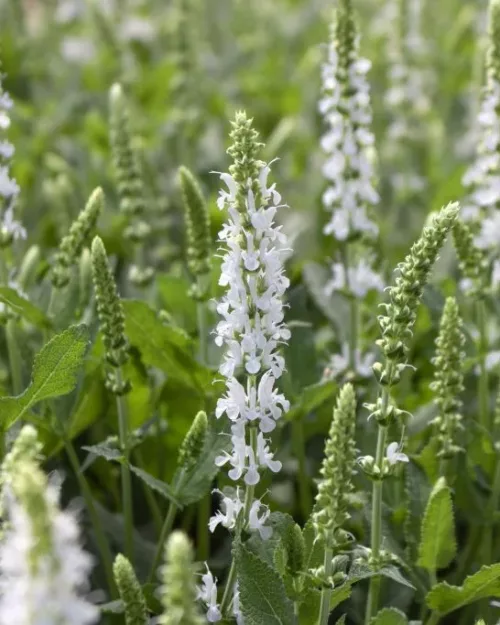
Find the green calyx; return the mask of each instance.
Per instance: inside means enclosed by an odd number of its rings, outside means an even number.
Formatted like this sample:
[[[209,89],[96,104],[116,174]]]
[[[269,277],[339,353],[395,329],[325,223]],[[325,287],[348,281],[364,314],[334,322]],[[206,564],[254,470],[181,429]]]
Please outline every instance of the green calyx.
[[[96,226],[98,219],[104,208],[104,195],[101,188],[97,188],[90,197],[85,207],[71,226],[69,232],[62,240],[56,255],[51,277],[54,288],[61,288],[65,286],[69,283],[71,276],[70,270],[78,261],[84,247]]]
[[[259,182],[259,174],[264,163],[258,159],[263,144],[258,141],[259,134],[253,127],[253,119],[247,117],[245,111],[238,111],[235,116],[235,120],[231,122],[232,130],[230,134],[231,144],[227,151],[228,155],[234,160],[228,171],[238,185],[237,202],[239,212],[245,213],[247,194],[250,189],[254,193],[256,207],[261,203],[261,194]]]
[[[489,280],[488,279],[488,259],[484,251],[476,247],[474,243],[474,235],[469,225],[461,220],[457,220],[453,228],[453,237],[460,270],[465,278],[470,284],[469,292],[471,296],[482,298],[487,294]]]
[[[128,344],[125,334],[125,322],[122,304],[113,275],[110,268],[104,244],[98,236],[93,239],[91,254],[92,258],[92,272],[97,305],[97,309],[108,363],[114,368],[118,368],[128,360]],[[128,390],[128,385],[124,383],[119,383],[111,373],[108,377],[108,384],[111,390],[117,394],[122,394]]]
[[[412,247],[410,252],[402,263],[398,267],[399,274],[395,281],[395,285],[389,288],[390,302],[382,305],[385,310],[385,314],[379,316],[379,323],[382,333],[382,337],[377,343],[381,348],[386,359],[386,367],[382,369],[377,362],[374,371],[378,375],[380,383],[389,386],[398,382],[400,378],[400,373],[406,364],[406,357],[409,350],[408,343],[412,335],[412,331],[416,318],[418,306],[432,269],[447,235],[452,228],[456,221],[458,212],[458,203],[452,203],[442,209],[433,219],[430,225],[424,228],[422,235]]]
[[[208,209],[198,182],[188,168],[182,166],[179,170],[179,180],[185,213],[187,252],[187,261],[188,267],[193,276],[202,276],[210,272],[211,262],[210,222]]]
[[[464,389],[463,380],[464,376],[463,367],[464,358],[463,347],[466,340],[462,330],[462,324],[456,300],[450,297],[446,301],[441,321],[439,334],[436,343],[436,354],[432,361],[435,369],[433,382],[430,387],[434,392],[436,397],[435,401],[439,410],[438,415],[432,422],[440,444],[439,457],[449,458],[459,452],[460,448],[457,444],[457,433],[464,428],[461,424],[462,418],[461,414],[462,404],[460,397]]]
[[[147,625],[149,619],[147,607],[144,595],[131,564],[127,558],[121,554],[118,554],[113,565],[113,573],[119,593],[125,609],[125,621],[126,625]]]
[[[352,478],[356,460],[355,437],[356,403],[354,389],[351,384],[346,384],[341,390],[334,411],[328,439],[325,446],[325,455],[320,473],[321,473],[316,500],[312,515],[312,521],[316,534],[324,540],[326,546],[333,549],[345,541],[345,534],[342,528],[349,517],[348,508],[350,495],[353,489]]]
[[[193,549],[186,535],[178,530],[170,535],[165,548],[165,563],[161,570],[162,583],[161,592],[161,602],[165,611],[158,621],[163,625],[202,625],[206,622],[197,605],[196,570]]]
[[[109,97],[110,107],[110,141],[117,187],[120,201],[120,210],[129,217],[143,215],[145,210],[144,187],[138,157],[132,146],[132,139],[129,122],[129,114],[126,99],[120,84],[114,84],[111,88]]]
[[[489,10],[489,28],[488,32],[489,36],[489,45],[487,57],[487,66],[489,78],[497,83],[500,83],[500,4],[499,0],[491,0]]]
[[[208,420],[205,412],[200,411],[196,416],[180,447],[178,457],[178,466],[186,471],[194,466],[201,454],[205,443],[208,426]]]

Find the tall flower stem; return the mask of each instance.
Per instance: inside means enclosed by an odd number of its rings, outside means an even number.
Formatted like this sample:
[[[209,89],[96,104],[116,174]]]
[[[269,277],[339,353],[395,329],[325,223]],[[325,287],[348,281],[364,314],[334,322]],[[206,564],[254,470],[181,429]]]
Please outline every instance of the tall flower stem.
[[[488,340],[486,322],[486,311],[484,302],[481,298],[476,304],[476,313],[479,336],[478,348],[479,354],[479,370],[478,389],[479,411],[479,422],[486,431],[490,430],[489,407],[489,395],[488,372],[486,364],[486,360],[488,347]]]
[[[345,243],[342,247],[342,262],[344,269],[345,281],[346,289],[349,293],[349,307],[350,311],[349,324],[349,367],[352,372],[356,372],[356,357],[358,345],[358,325],[359,307],[358,300],[352,292],[349,275],[349,267],[350,257],[348,243]]]
[[[220,607],[221,614],[224,615],[229,616],[228,612],[236,579],[236,563],[233,557]],[[239,530],[241,530],[247,522],[252,504],[254,499],[255,489],[255,485],[247,485],[246,487],[243,512],[239,522]],[[254,427],[250,427],[250,442],[251,446],[254,451],[257,449],[257,429]]]
[[[332,572],[332,566],[333,552],[331,548],[326,548],[324,555],[324,571],[327,582],[327,586],[322,589],[321,596],[321,602],[319,618],[319,625],[327,625],[330,612],[330,600],[332,591],[328,584],[328,579]]]
[[[74,473],[77,479],[83,496],[85,500],[86,505],[95,535],[97,547],[99,552],[107,582],[108,587],[112,597],[116,597],[117,593],[113,573],[113,560],[111,551],[100,519],[95,507],[90,487],[81,468],[75,449],[70,439],[64,431],[62,437],[67,455]]]
[[[125,555],[132,563],[133,559],[133,532],[134,528],[133,515],[133,507],[131,477],[129,464],[130,458],[129,432],[128,413],[125,396],[121,395],[116,396],[120,445],[124,458],[121,464],[122,500],[125,528]],[[120,366],[116,370],[116,381],[119,385],[123,383],[123,376]]]

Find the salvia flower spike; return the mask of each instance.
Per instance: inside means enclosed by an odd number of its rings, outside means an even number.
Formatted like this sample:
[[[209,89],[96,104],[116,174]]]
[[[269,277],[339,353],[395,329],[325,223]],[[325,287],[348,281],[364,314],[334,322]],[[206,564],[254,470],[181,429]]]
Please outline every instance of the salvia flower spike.
[[[60,289],[69,283],[71,276],[70,270],[78,261],[83,250],[95,228],[100,215],[103,211],[104,205],[104,195],[101,188],[97,188],[90,197],[86,205],[77,218],[72,224],[68,233],[61,241],[58,251],[55,257],[51,278],[53,286]]]
[[[183,166],[179,170],[179,180],[185,213],[187,253],[187,261],[188,267],[193,277],[202,279],[210,272],[211,262],[210,220],[207,206],[198,182],[188,168]],[[205,295],[200,292],[200,296]]]
[[[462,330],[462,322],[456,300],[450,296],[446,301],[441,321],[439,334],[436,343],[436,354],[432,361],[434,368],[434,380],[431,387],[435,394],[435,401],[438,407],[438,415],[432,422],[436,432],[439,443],[438,456],[446,460],[452,457],[461,450],[458,439],[459,432],[463,429],[461,412],[462,408],[461,395],[464,389],[464,375],[463,368],[464,356],[463,347],[466,340]]]
[[[125,322],[122,304],[113,275],[110,268],[105,248],[101,239],[96,236],[92,244],[92,269],[97,308],[106,354],[106,359],[112,368],[118,368],[128,360],[128,342],[125,335]],[[128,389],[128,385],[117,380],[111,372],[108,376],[108,383],[112,391],[119,395],[125,393]]]
[[[460,283],[461,289],[473,298],[484,298],[488,291],[490,285],[495,288],[500,285],[500,266],[496,272],[494,269],[490,281],[489,272],[489,264],[487,254],[475,245],[473,232],[470,224],[458,218],[453,228],[453,238],[459,265],[463,277]]]
[[[189,470],[197,461],[203,449],[205,443],[208,425],[207,414],[201,410],[196,416],[181,445],[178,456],[178,466],[185,470]]]
[[[135,246],[135,259],[129,273],[130,280],[138,286],[145,286],[152,281],[154,273],[153,268],[146,265],[144,258],[146,254],[146,243],[151,234],[151,228],[146,219],[147,203],[139,158],[133,145],[132,136],[130,128],[128,106],[121,85],[115,83],[110,90],[110,141],[121,211],[127,218],[126,238]]]
[[[333,414],[333,418],[325,448],[325,456],[323,461],[316,500],[312,516],[312,521],[317,535],[322,538],[326,546],[331,550],[347,541],[343,527],[349,516],[348,510],[349,496],[354,488],[352,480],[356,460],[355,437],[356,403],[354,389],[351,384],[346,384],[341,390]]]
[[[117,587],[125,609],[125,621],[126,625],[147,625],[149,619],[147,607],[144,595],[141,586],[138,581],[133,568],[128,559],[121,554],[118,554],[113,565],[113,571]]]
[[[158,621],[163,625],[203,625],[206,621],[202,615],[197,603],[199,596],[195,581],[196,571],[193,550],[188,538],[182,532],[176,531],[169,537],[165,547],[165,563],[161,570],[161,602],[165,611]]]
[[[59,486],[48,481],[30,450],[33,442],[31,432],[24,432],[23,436],[24,442],[17,446],[16,458],[10,457],[10,468],[3,467],[2,473],[8,472],[10,478],[2,484],[2,504],[7,527],[0,546],[0,571],[2,582],[8,590],[0,596],[0,622],[9,622],[15,613],[17,622],[23,625],[39,625],[50,622],[64,622],[73,625],[89,625],[98,621],[99,611],[79,594],[88,590],[88,576],[92,567],[92,558],[82,550],[79,540],[79,530],[73,513],[59,509]],[[29,450],[24,458],[20,451],[22,447]]]
[[[15,219],[14,212],[16,201],[20,191],[19,187],[15,179],[11,177],[9,164],[14,154],[15,148],[5,137],[11,122],[9,112],[13,104],[11,97],[3,88],[3,76],[0,64],[0,247],[7,247],[16,239],[26,239],[26,231],[22,224]]]
[[[216,308],[222,319],[216,327],[216,344],[226,348],[220,372],[226,380],[226,395],[218,401],[216,411],[217,419],[226,414],[231,422],[232,451],[216,458],[217,466],[230,465],[229,477],[236,482],[242,480],[251,491],[260,479],[260,473],[267,468],[274,472],[281,470],[281,463],[275,460],[266,435],[276,428],[276,421],[289,407],[289,402],[275,388],[276,380],[282,375],[285,363],[280,353],[280,346],[289,339],[290,333],[284,323],[283,298],[289,282],[284,273],[282,257],[286,247],[286,237],[274,221],[281,199],[274,185],[268,186],[269,166],[257,159],[261,145],[249,118],[242,111],[236,115],[231,134],[232,146],[227,150],[234,160],[229,172],[220,175],[227,188],[219,193],[218,207],[228,211],[228,219],[219,235],[223,253],[222,271],[219,284],[226,288],[226,293]],[[223,507],[210,522],[212,531],[220,523],[228,528],[234,528],[243,505],[237,488],[234,498],[224,498]],[[264,528],[270,511],[258,500],[246,496],[245,522],[263,535],[271,532],[270,528]],[[246,375],[246,387],[237,378],[240,371]]]

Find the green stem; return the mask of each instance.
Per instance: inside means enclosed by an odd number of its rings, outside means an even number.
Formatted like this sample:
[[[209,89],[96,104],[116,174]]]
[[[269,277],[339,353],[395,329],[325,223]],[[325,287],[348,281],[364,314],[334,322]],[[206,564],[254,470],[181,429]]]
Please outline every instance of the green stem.
[[[206,306],[204,301],[198,301],[197,304],[198,339],[199,351],[199,361],[201,365],[206,365],[208,361],[207,326]]]
[[[490,520],[486,529],[484,537],[483,550],[484,558],[484,564],[490,564],[494,562],[493,547],[493,541],[494,531],[496,526],[495,517],[496,512],[498,511],[500,499],[500,458],[497,452],[496,459],[496,464],[492,487],[492,492],[488,506],[489,510],[487,517]]]
[[[304,430],[303,423],[301,418],[294,419],[291,424],[292,432],[292,444],[294,455],[298,462],[298,473],[297,477],[298,481],[299,500],[302,517],[307,520],[313,505],[311,488],[309,478],[307,474],[307,465]]]
[[[349,345],[349,367],[352,372],[356,374],[356,357],[358,338],[358,318],[359,312],[358,305],[358,301],[351,291],[349,276],[349,254],[348,243],[342,246],[341,255],[345,278],[346,289],[349,293],[350,318]]]
[[[371,552],[371,556],[375,564],[380,556],[382,539],[382,504],[383,484],[382,475],[373,481],[372,498]],[[370,581],[365,619],[365,625],[369,625],[370,621],[377,611],[381,580],[380,576],[373,576]],[[387,433],[387,427],[379,424],[378,430],[375,466],[379,468],[382,474],[383,463],[385,452]],[[389,402],[389,392],[387,387],[384,387],[382,393],[382,421],[386,418]]]
[[[428,620],[427,620],[425,625],[435,625],[438,623],[440,619],[440,615],[436,612],[432,612]]]
[[[22,361],[21,356],[16,338],[16,320],[11,318],[7,321],[6,328],[6,338],[12,384],[12,391],[15,396],[17,396],[21,394],[23,390],[22,377]]]
[[[209,556],[209,530],[208,526],[210,517],[211,499],[211,493],[209,492],[201,499],[198,505],[197,526],[197,542],[198,560],[202,561],[202,562],[207,560]]]
[[[327,625],[330,612],[330,602],[332,589],[328,584],[328,579],[331,575],[332,571],[332,566],[333,552],[331,548],[326,548],[324,555],[324,569],[327,585],[321,590],[321,600],[319,616],[318,625]]]
[[[63,439],[65,449],[74,473],[77,479],[85,501],[96,539],[97,546],[103,566],[109,590],[113,598],[117,596],[116,588],[113,573],[113,561],[112,554],[99,517],[94,504],[90,487],[81,469],[77,455],[72,443],[64,432]]]
[[[479,356],[479,366],[480,372],[478,382],[479,414],[479,421],[488,433],[490,429],[489,416],[489,396],[488,371],[486,365],[486,360],[488,348],[488,341],[486,323],[486,315],[485,304],[483,300],[479,299],[476,303],[476,310],[477,322],[479,333],[479,342],[478,346]]]
[[[228,617],[228,610],[231,602],[234,586],[236,579],[236,566],[235,559],[233,558],[227,580],[220,608],[222,615]],[[254,499],[255,487],[254,485],[247,485],[246,487],[243,514],[241,518],[241,525],[245,526],[248,520],[250,509]],[[257,447],[257,429],[254,427],[250,427],[250,443],[253,450],[255,451]]]
[[[143,489],[146,500],[151,513],[156,532],[159,534],[161,530],[163,520],[162,519],[162,514],[158,503],[153,492],[147,484],[143,482]],[[138,449],[134,450],[135,462],[140,468],[144,468],[145,464],[143,459],[142,452]]]
[[[118,417],[119,438],[120,444],[124,459],[121,465],[122,501],[123,511],[125,526],[125,554],[129,561],[133,563],[133,532],[134,528],[133,519],[133,507],[131,477],[129,463],[130,459],[129,430],[127,405],[125,396],[117,394],[116,398]],[[121,368],[119,366],[116,370],[116,383],[121,386],[123,379]]]
[[[155,574],[160,564],[163,555],[165,542],[171,532],[177,512],[177,506],[170,501],[167,514],[160,535],[157,547],[153,561],[148,578],[148,583],[151,583],[154,579]]]

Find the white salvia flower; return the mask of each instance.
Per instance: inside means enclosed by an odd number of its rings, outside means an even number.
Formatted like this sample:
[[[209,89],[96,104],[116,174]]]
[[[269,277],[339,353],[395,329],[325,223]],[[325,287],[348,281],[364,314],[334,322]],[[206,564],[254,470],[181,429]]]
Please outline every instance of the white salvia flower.
[[[260,473],[266,469],[276,472],[281,469],[281,463],[275,459],[265,435],[275,429],[277,420],[289,409],[289,401],[274,387],[285,369],[285,362],[279,351],[291,336],[284,322],[283,296],[290,283],[284,273],[283,260],[287,251],[285,235],[275,221],[281,198],[274,184],[269,185],[270,165],[254,160],[258,148],[257,135],[244,113],[238,113],[233,124],[233,145],[228,152],[235,158],[230,173],[218,173],[226,188],[220,191],[217,203],[219,209],[227,211],[228,218],[219,234],[222,254],[220,285],[226,288],[225,294],[216,307],[221,319],[215,330],[217,345],[224,348],[223,360],[219,370],[226,380],[226,394],[217,401],[216,418],[227,416],[231,423],[231,451],[219,455],[215,460],[217,466],[230,465],[229,476],[234,481],[243,480],[248,488],[253,488],[260,480]],[[235,499],[223,495],[221,509],[210,520],[209,527],[212,532],[220,524],[232,530],[244,506],[237,487]],[[253,502],[245,511],[248,528],[259,532],[262,537],[268,537],[272,530],[264,525],[270,514],[266,506],[260,516],[261,502]],[[236,376],[242,373],[245,377],[245,384],[240,383]]]
[[[244,625],[244,621],[243,616],[241,612],[240,605],[240,595],[238,582],[234,585],[233,598],[233,606],[232,604],[233,616],[235,617],[237,625]]]
[[[217,602],[217,579],[214,578],[206,563],[205,562],[206,569],[206,573],[202,575],[202,586],[198,588],[198,600],[200,600],[206,605],[207,609],[206,619],[210,623],[215,623],[222,620],[222,616],[219,605]]]
[[[325,373],[326,378],[334,379],[340,377],[348,371],[350,366],[349,344],[344,343],[341,349],[341,353],[332,356],[326,368]],[[355,373],[362,378],[369,378],[372,374],[372,366],[376,359],[375,354],[369,352],[363,355],[359,349],[356,349],[354,354],[355,364]]]
[[[325,286],[325,293],[330,296],[333,292],[346,290],[357,298],[363,299],[370,291],[375,290],[381,292],[385,289],[385,284],[381,276],[371,268],[366,259],[360,259],[357,265],[347,268],[347,275],[343,264],[335,262],[332,266],[332,271],[333,277]]]
[[[370,68],[370,62],[357,56],[357,41],[345,68],[338,56],[335,33],[332,33],[327,59],[322,68],[323,96],[319,104],[319,111],[323,116],[327,130],[321,141],[321,146],[327,157],[322,171],[328,182],[328,187],[323,196],[323,203],[325,210],[332,214],[324,229],[325,234],[331,235],[340,241],[345,241],[352,233],[362,233],[374,237],[378,235],[378,228],[368,216],[366,207],[376,205],[380,199],[374,187],[374,173],[371,154],[374,138],[370,128],[372,117],[370,105],[369,85],[366,79],[366,74]]]
[[[408,456],[400,451],[401,447],[400,443],[396,442],[392,442],[387,446],[386,453],[386,458],[390,465],[394,465],[400,462],[408,463],[409,461]]]
[[[4,509],[7,514],[8,524],[0,546],[0,624],[6,625],[14,621],[20,625],[45,625],[55,623],[66,623],[72,625],[89,625],[98,621],[100,611],[80,596],[77,591],[88,589],[87,579],[92,565],[91,558],[80,548],[78,527],[74,515],[69,512],[60,511],[58,507],[59,489],[49,484],[40,496],[44,499],[49,523],[44,529],[50,535],[40,536],[39,518],[35,519],[20,499],[15,496],[10,488],[3,489]],[[27,470],[33,471],[30,465]]]

